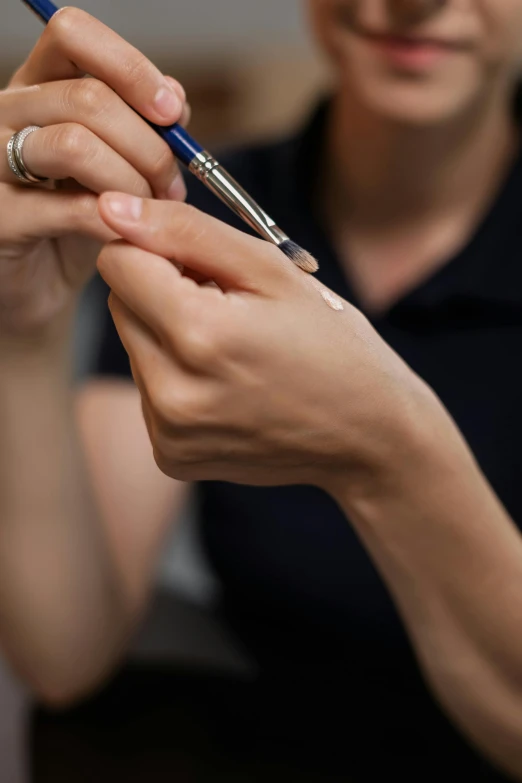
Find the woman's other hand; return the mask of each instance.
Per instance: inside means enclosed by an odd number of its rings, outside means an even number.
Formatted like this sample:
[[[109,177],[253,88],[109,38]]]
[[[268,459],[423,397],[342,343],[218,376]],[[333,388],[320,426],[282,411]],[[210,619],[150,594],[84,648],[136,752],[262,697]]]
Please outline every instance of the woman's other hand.
[[[168,125],[186,117],[185,92],[171,77],[164,77],[146,57],[97,20],[76,8],[65,8],[54,16],[28,59],[16,73],[7,89],[0,93],[0,335],[39,335],[67,309],[75,294],[93,272],[100,245],[117,237],[100,218],[97,207],[98,194],[115,188],[129,194],[167,199],[184,199],[185,190],[175,159],[166,144],[134,110],[158,124]],[[11,135],[30,125],[42,126],[26,139],[23,152],[25,164],[32,174],[50,179],[42,186],[26,186],[19,181],[8,165],[6,150]]]
[[[277,248],[231,228],[188,206],[108,194],[100,198],[100,213],[110,230],[125,238],[104,248],[97,266],[111,289],[110,306],[119,333],[130,358],[133,374],[142,396],[144,413],[158,466],[167,474],[181,480],[221,480],[260,485],[311,483],[333,491],[337,482],[345,482],[347,471],[359,476],[397,463],[405,434],[414,433],[416,413],[432,403],[433,395],[375,332],[366,319],[348,303],[336,312],[324,301],[322,285],[293,266]],[[190,274],[178,271],[181,264]],[[213,280],[211,285],[196,280]]]

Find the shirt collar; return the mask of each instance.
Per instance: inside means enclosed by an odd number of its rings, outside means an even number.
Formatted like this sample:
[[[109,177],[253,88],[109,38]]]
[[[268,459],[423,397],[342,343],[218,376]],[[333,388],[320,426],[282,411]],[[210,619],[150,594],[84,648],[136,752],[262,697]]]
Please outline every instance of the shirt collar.
[[[451,259],[390,310],[390,315],[422,311],[427,317],[436,310],[457,308],[461,303],[467,312],[474,309],[507,307],[519,309],[522,304],[522,168],[522,152],[520,152],[510,169],[491,206],[465,246]],[[276,168],[271,179],[277,191],[272,194],[272,200],[279,215],[278,221],[292,237],[319,259],[321,266],[318,276],[324,283],[355,304],[359,305],[340,262],[314,206],[314,193],[325,140],[326,128],[331,102],[323,99],[299,134],[288,140],[278,147],[273,163]],[[517,91],[515,102],[515,116],[522,119],[522,88]]]

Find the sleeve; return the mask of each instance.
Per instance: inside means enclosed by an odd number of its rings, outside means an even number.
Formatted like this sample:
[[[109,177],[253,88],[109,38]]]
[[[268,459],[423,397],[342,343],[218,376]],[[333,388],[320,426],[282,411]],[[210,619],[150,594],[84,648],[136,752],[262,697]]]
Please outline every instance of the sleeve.
[[[133,379],[128,356],[122,344],[111,316],[107,303],[109,288],[99,276],[96,281],[96,297],[104,300],[96,309],[101,315],[101,320],[97,352],[94,360],[93,375],[98,376]]]

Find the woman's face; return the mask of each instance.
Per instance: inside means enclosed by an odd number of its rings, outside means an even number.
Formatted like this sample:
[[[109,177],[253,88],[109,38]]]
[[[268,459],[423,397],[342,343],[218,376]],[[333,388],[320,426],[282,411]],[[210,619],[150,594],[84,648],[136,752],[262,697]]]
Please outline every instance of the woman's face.
[[[368,108],[390,118],[411,123],[430,124],[456,117],[482,95],[497,87],[501,91],[517,72],[522,51],[522,0],[308,0],[315,33],[323,48],[334,63],[345,89],[351,89]]]

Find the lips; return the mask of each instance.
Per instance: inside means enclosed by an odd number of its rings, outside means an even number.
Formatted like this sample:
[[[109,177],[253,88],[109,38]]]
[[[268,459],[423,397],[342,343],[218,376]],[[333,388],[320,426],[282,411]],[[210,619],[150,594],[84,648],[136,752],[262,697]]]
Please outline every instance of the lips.
[[[357,14],[357,3],[338,5],[338,18],[343,27],[370,45],[378,55],[388,60],[390,64],[401,69],[412,70],[422,70],[432,66],[451,55],[466,48],[463,42],[447,40],[433,36],[412,33],[409,25],[406,33],[401,29],[386,31],[367,30],[361,23]]]
[[[373,47],[377,53],[388,60],[393,65],[402,69],[413,70],[425,69],[433,66],[455,52],[455,47],[446,43],[427,38],[416,38],[398,35],[378,34],[363,34],[365,41]]]
[[[457,19],[445,20],[444,29],[438,21],[435,26],[422,23],[404,22],[390,19],[389,24],[378,28],[371,27],[364,20],[358,2],[353,0],[349,2],[339,2],[335,10],[338,22],[344,27],[354,33],[361,35],[373,37],[394,38],[406,42],[430,44],[455,49],[469,48],[472,41],[470,37],[469,22],[464,25],[463,18]]]

